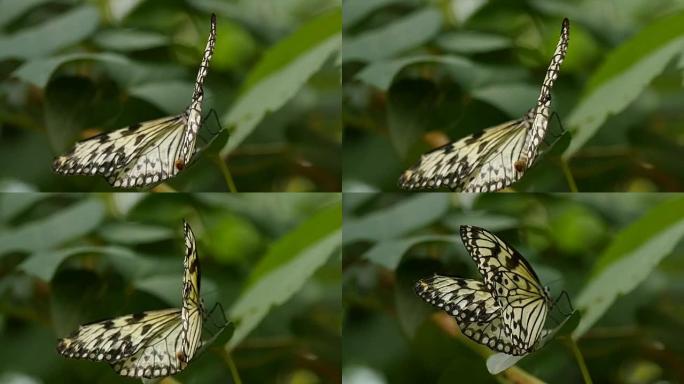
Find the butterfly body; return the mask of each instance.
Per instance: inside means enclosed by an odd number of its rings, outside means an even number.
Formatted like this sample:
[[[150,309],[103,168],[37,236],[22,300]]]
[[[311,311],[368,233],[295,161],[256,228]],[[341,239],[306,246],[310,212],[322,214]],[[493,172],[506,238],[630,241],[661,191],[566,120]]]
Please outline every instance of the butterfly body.
[[[550,114],[551,90],[566,54],[569,40],[569,21],[564,19],[561,30],[561,36],[543,82],[540,94],[536,106],[532,108],[522,118],[495,126],[456,141],[422,155],[418,163],[403,173],[398,183],[401,188],[410,190],[419,189],[433,189],[445,187],[459,192],[487,192],[496,191],[509,186],[520,179],[526,170],[530,168],[538,156],[539,148],[546,134]]]
[[[212,14],[210,34],[197,77],[191,102],[187,109],[181,114],[140,123],[133,124],[128,127],[101,134],[78,142],[70,152],[56,158],[53,163],[53,170],[59,174],[72,175],[103,175],[110,185],[119,188],[135,188],[151,186],[175,176],[190,164],[196,151],[196,142],[201,122],[201,110],[203,98],[203,85],[214,50],[216,38],[216,17]]]
[[[204,310],[200,296],[200,268],[195,245],[194,235],[188,224],[184,223],[186,253],[184,260],[184,270],[182,296],[183,307],[137,313],[116,318],[82,325],[69,336],[58,341],[57,350],[64,357],[108,362],[121,376],[152,378],[168,376],[179,372],[186,368],[201,344],[201,338]]]
[[[547,288],[543,286],[531,266],[517,251],[493,234],[481,228],[470,226],[462,226],[460,232],[465,247],[476,263],[482,281],[462,278],[436,275],[418,281],[415,288],[418,295],[426,301],[453,316],[464,335],[474,341],[487,346],[493,350],[513,355],[523,355],[534,351],[538,341],[546,331],[543,327],[552,302]]]

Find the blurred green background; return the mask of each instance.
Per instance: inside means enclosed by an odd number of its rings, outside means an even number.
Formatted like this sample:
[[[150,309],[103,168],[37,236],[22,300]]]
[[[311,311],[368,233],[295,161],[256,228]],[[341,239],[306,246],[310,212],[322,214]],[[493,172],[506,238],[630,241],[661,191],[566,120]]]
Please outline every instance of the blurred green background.
[[[420,383],[538,383],[583,383],[578,364],[566,339],[557,337],[540,350],[522,359],[515,367],[497,376],[490,375],[484,363],[488,350],[458,336],[454,320],[423,301],[414,292],[415,281],[435,273],[480,279],[475,264],[463,246],[458,231],[463,224],[480,226],[496,234],[515,248],[530,262],[544,284],[548,285],[554,298],[563,290],[567,291],[574,307],[581,312],[580,322],[571,331],[594,383],[684,383],[684,277],[684,195],[680,194],[517,194],[492,194],[479,196],[464,194],[427,193],[423,194],[344,194],[343,277],[343,380],[345,384]],[[567,305],[562,299],[557,309],[569,313]]]
[[[218,140],[194,165],[166,184],[172,189],[184,191],[226,191],[228,187],[217,161],[225,161],[239,191],[339,191],[341,187],[340,71],[337,64],[341,42],[341,0],[232,0],[97,0],[0,0],[0,162],[14,165],[0,170],[0,191],[109,191],[110,187],[101,177],[67,177],[55,175],[51,169],[53,157],[70,149],[77,140],[135,123],[182,113],[190,102],[194,81],[208,37],[210,14],[217,13],[217,43],[205,85],[204,115],[215,109],[222,125],[230,134],[227,142]],[[213,116],[205,121],[206,139],[220,130]]]
[[[682,65],[684,26],[684,0],[557,1],[539,0],[520,1],[398,0],[348,0],[344,2],[343,85],[343,119],[345,137],[343,189],[351,191],[395,191],[400,173],[417,162],[421,153],[485,128],[522,117],[536,102],[543,79],[559,37],[563,17],[570,19],[570,45],[552,94],[552,108],[559,116],[550,120],[551,139],[559,138],[562,127],[568,133],[511,188],[517,191],[569,191],[571,183],[563,175],[561,160],[566,162],[579,191],[681,191],[684,187],[684,125]]]
[[[0,194],[0,370],[0,383],[121,383],[133,381],[119,377],[107,364],[62,358],[56,351],[57,338],[66,336],[83,323],[141,311],[180,306],[184,251],[181,219],[187,219],[196,235],[202,270],[202,295],[209,310],[214,302],[220,302],[236,326],[232,338],[217,343],[191,361],[188,369],[165,383],[232,383],[227,358],[220,351],[222,346],[229,352],[243,383],[340,383],[341,369],[341,280],[340,257],[341,231],[341,199],[339,194],[179,194]]]

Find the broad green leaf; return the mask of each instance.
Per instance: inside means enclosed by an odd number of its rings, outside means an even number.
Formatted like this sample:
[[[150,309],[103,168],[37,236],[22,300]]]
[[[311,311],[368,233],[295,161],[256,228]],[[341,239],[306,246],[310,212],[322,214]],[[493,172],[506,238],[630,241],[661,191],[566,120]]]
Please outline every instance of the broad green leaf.
[[[339,8],[320,16],[306,24],[266,52],[261,60],[248,76],[239,98],[223,119],[231,133],[231,137],[221,152],[224,157],[240,144],[255,128],[265,115],[282,107],[328,59],[333,53],[341,48],[341,12]]]
[[[449,193],[431,193],[414,195],[378,212],[371,213],[361,218],[345,217],[344,228],[344,244],[360,240],[369,240],[374,241],[389,240],[414,230],[422,228],[443,216],[449,208]]]
[[[308,220],[289,235],[276,242],[264,259],[255,269],[257,280],[253,277],[248,278],[249,284],[229,310],[231,320],[237,323],[235,334],[226,347],[232,349],[238,344],[254,329],[273,306],[284,303],[301,288],[316,270],[325,263],[335,250],[339,248],[341,244],[342,231],[339,225],[326,233],[313,238],[306,232],[299,228],[310,228],[312,224]],[[329,221],[341,221],[341,207],[335,207],[337,217],[329,217]],[[317,215],[309,220],[317,222],[322,219]],[[292,251],[298,252],[293,255]]]
[[[112,29],[99,32],[94,37],[94,42],[106,50],[125,51],[143,50],[163,46],[169,44],[169,37],[161,33],[141,31],[116,29]]]
[[[403,256],[410,248],[419,243],[432,242],[453,242],[460,241],[460,236],[442,235],[424,235],[401,239],[396,239],[385,241],[381,241],[376,244],[364,254],[365,258],[379,265],[392,270],[397,268]]]
[[[190,103],[192,94],[194,87],[193,83],[184,81],[160,81],[162,82],[147,83],[141,84],[130,88],[130,94],[139,98],[147,101],[155,105],[164,111],[172,115],[180,114],[187,108]],[[211,93],[205,89],[205,99],[212,99]]]
[[[343,55],[344,62],[357,61],[370,62],[391,57],[410,49],[421,45],[433,38],[439,32],[442,22],[442,14],[434,8],[426,7],[414,12],[380,28],[365,32],[358,36],[345,37],[345,43]]]
[[[97,231],[101,237],[109,243],[130,244],[141,244],[155,242],[174,238],[176,231],[166,227],[142,224],[131,222],[118,222],[106,224]]]
[[[343,24],[345,28],[347,28],[353,25],[375,11],[385,6],[402,3],[407,4],[415,3],[415,0],[345,0],[343,3],[343,15],[344,13]]]
[[[39,57],[48,55],[63,48],[68,47],[92,35],[95,31],[99,22],[99,15],[96,8],[90,5],[83,5],[51,19],[40,25],[26,28],[12,35],[6,36],[0,36],[0,60],[11,58],[26,59]]]
[[[105,207],[99,199],[90,198],[71,205],[47,217],[23,225],[17,228],[7,229],[0,233],[0,255],[7,252],[16,251],[36,252],[49,249],[65,242],[80,238],[98,227],[105,216]]]
[[[472,31],[460,31],[443,34],[438,38],[436,42],[438,46],[445,50],[464,54],[468,54],[488,52],[508,48],[512,46],[512,42],[510,38],[497,35]]]
[[[3,12],[0,14],[0,27],[3,27],[7,24],[13,21],[24,14],[26,12],[35,7],[44,3],[50,2],[53,0],[25,0],[21,1],[13,0],[0,0],[0,8]]]
[[[355,78],[360,80],[381,90],[386,91],[390,86],[395,76],[404,68],[414,64],[423,63],[433,63],[454,66],[456,70],[466,68],[470,68],[474,65],[468,60],[460,56],[417,55],[395,59],[377,61],[369,64],[362,70],[358,72]]]
[[[14,71],[13,76],[21,80],[43,89],[47,84],[53,72],[60,66],[66,63],[79,60],[91,60],[114,63],[128,66],[132,63],[125,57],[117,54],[105,53],[75,53],[56,56],[48,58],[38,58],[28,61]]]
[[[266,275],[289,260],[294,258],[312,244],[328,236],[342,226],[342,217],[341,204],[338,202],[322,210],[308,219],[293,231],[289,233],[272,246],[265,257],[252,269],[247,284],[250,285],[257,283],[261,277]]]
[[[660,19],[639,31],[637,35],[608,54],[606,59],[599,69],[593,74],[587,85],[587,90],[568,118],[569,129],[574,131],[573,140],[563,155],[568,159],[592,137],[609,116],[621,112],[641,94],[655,77],[661,73],[672,59],[681,53],[684,47],[684,11],[665,18]]]
[[[32,193],[8,193],[0,195],[0,222],[2,222],[13,219],[17,215],[37,202],[50,197],[50,194]]]
[[[671,252],[684,236],[684,197],[674,197],[663,202],[653,208],[618,234],[614,240],[598,259],[588,282],[575,301],[577,307],[583,314],[581,323],[573,333],[573,338],[578,339],[603,315],[618,296],[628,294],[646,279],[659,262]]]
[[[519,223],[519,219],[511,216],[500,215],[479,211],[469,211],[454,215],[446,216],[442,221],[442,223],[454,231],[454,236],[458,236],[461,225],[469,225],[481,227],[494,232],[501,231],[518,227]]]
[[[522,117],[522,115],[535,105],[540,90],[538,87],[520,83],[510,83],[508,84],[502,83],[481,87],[473,90],[472,94],[473,98],[481,100],[490,104],[505,112],[510,116],[517,118]]]
[[[19,265],[19,269],[44,281],[50,281],[53,277],[58,268],[67,258],[78,255],[87,254],[98,254],[105,255],[127,261],[131,264],[136,265],[141,258],[127,248],[117,247],[82,246],[58,250],[44,250],[38,251],[30,256]]]

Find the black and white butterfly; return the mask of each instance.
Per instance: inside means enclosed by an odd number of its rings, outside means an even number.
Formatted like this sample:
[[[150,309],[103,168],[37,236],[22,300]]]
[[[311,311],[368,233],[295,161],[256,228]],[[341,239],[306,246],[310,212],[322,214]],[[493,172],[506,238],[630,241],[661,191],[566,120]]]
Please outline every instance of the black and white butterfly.
[[[553,304],[547,287],[543,286],[530,264],[512,247],[493,234],[481,228],[470,226],[462,226],[459,232],[467,250],[475,262],[482,277],[482,281],[437,275],[417,281],[415,288],[417,293],[422,299],[454,316],[461,331],[467,337],[496,351],[518,356],[527,354],[535,350],[536,344],[545,333],[544,326],[549,310]]]
[[[569,40],[569,22],[567,18],[563,20],[559,41],[543,82],[536,106],[530,109],[522,118],[495,126],[435,149],[423,155],[417,164],[403,173],[399,180],[399,187],[406,189],[433,189],[443,187],[462,192],[490,192],[502,189],[519,180],[538,158],[539,149],[545,138],[550,114],[551,89],[558,75],[561,64],[566,56]]]
[[[184,221],[184,232],[186,251],[184,261],[184,269],[182,295],[182,307],[144,312],[79,326],[71,335],[58,341],[57,350],[64,357],[108,362],[119,375],[131,377],[152,378],[172,375],[184,370],[202,344],[201,338],[204,318],[208,315],[204,310],[200,292],[200,266],[194,235],[188,223]]]
[[[121,188],[144,187],[159,183],[176,175],[190,164],[196,151],[196,142],[201,123],[201,111],[203,96],[203,85],[213,53],[216,41],[216,16],[212,14],[210,32],[208,40],[197,76],[191,103],[182,114],[135,124],[115,131],[103,133],[76,143],[71,151],[54,159],[53,170],[59,174],[72,175],[102,175],[112,186]]]

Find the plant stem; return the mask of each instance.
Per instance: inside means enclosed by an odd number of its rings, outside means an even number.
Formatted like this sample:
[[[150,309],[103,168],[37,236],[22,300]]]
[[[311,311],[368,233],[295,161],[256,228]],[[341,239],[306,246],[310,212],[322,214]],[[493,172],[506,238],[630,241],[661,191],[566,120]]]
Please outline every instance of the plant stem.
[[[242,382],[235,364],[230,353],[224,349],[222,349],[223,351],[224,358],[228,365],[231,375],[234,384],[242,384]]]
[[[235,185],[234,181],[227,165],[225,161],[218,155],[213,156],[213,160],[218,166],[225,180],[228,187],[229,191],[233,193],[237,193],[237,189]]]
[[[576,183],[573,177],[568,164],[566,160],[565,159],[561,157],[560,160],[561,167],[565,176],[566,179],[571,192],[577,193],[578,191]]]
[[[583,356],[576,343],[569,335],[566,339],[566,343],[571,349],[580,369],[585,384],[591,384],[593,383],[589,373]]]

